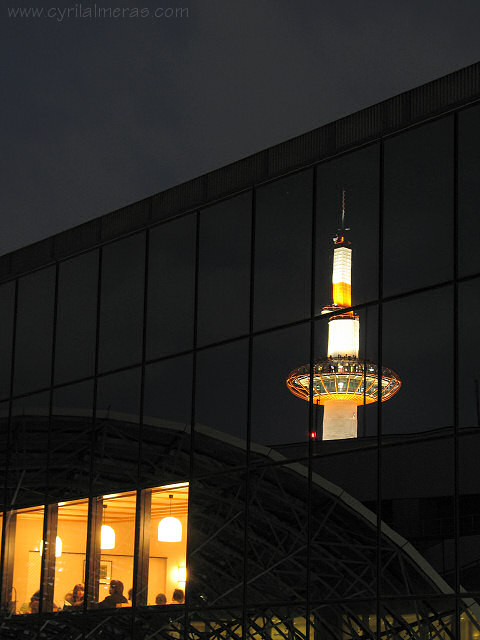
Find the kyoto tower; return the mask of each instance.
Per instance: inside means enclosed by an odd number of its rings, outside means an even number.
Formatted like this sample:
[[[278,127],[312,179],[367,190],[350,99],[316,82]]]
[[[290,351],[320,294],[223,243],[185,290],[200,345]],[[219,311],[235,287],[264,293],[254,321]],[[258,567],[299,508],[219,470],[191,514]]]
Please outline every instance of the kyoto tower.
[[[322,309],[322,314],[331,314],[328,323],[328,339],[327,356],[315,361],[313,369],[312,402],[324,406],[323,429],[322,440],[357,438],[357,406],[376,402],[378,398],[378,387],[380,379],[382,402],[388,400],[400,389],[401,381],[395,372],[383,366],[380,377],[378,366],[369,360],[359,358],[360,320],[352,309],[351,287],[352,252],[351,243],[347,238],[348,229],[345,225],[345,191],[342,191],[342,202],[341,224],[333,241],[333,303]],[[310,365],[305,365],[289,373],[286,383],[289,389],[293,394],[305,400],[310,400],[311,387],[310,378]]]

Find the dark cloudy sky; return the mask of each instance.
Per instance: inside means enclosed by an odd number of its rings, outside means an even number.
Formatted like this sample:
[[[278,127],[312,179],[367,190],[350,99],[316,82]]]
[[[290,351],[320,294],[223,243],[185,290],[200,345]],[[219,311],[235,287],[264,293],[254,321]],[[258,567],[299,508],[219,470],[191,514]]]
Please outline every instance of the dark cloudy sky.
[[[59,10],[53,18],[8,18],[9,8],[24,7],[85,10],[94,6],[92,1],[64,3],[59,0],[4,0],[2,10],[3,94],[2,195],[0,223],[0,253],[7,252],[140,199],[480,60],[480,3],[476,0],[339,1],[233,0],[100,0],[96,6],[126,9],[188,7],[188,18],[75,18],[61,17]]]

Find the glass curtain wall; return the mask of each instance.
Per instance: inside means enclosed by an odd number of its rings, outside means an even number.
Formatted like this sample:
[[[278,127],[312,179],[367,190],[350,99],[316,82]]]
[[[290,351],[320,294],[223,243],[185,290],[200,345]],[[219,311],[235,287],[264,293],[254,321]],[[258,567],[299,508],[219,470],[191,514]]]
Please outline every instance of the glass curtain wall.
[[[6,615],[40,613],[39,621],[65,619],[79,637],[94,637],[99,624],[105,637],[224,638],[476,638],[480,633],[480,489],[477,470],[480,415],[478,326],[480,278],[475,240],[480,138],[477,106],[432,121],[217,202],[0,286],[3,332],[0,338],[0,423],[3,437],[2,606]],[[162,521],[181,528],[180,538],[164,538]],[[115,601],[107,616],[98,603]],[[354,437],[337,436],[348,428]]]

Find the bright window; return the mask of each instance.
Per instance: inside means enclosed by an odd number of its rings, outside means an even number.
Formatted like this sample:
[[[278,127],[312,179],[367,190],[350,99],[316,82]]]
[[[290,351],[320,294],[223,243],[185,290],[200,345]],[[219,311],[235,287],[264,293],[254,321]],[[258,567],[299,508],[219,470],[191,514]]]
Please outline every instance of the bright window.
[[[56,537],[55,577],[53,601],[57,607],[63,609],[81,607],[83,603],[83,593],[85,570],[87,532],[88,514],[88,499],[76,501],[64,502],[58,504],[58,517]],[[61,540],[61,555],[60,550],[59,539]]]
[[[188,493],[189,487],[186,483],[151,489],[151,502],[149,548],[148,589],[147,605],[163,604],[163,597],[157,600],[157,596],[164,594],[167,604],[181,604],[178,598],[175,602],[173,597],[175,591],[185,593],[186,575],[186,553],[187,533]],[[168,525],[175,534],[181,524],[181,540],[167,541],[164,532],[168,530]],[[165,522],[166,517],[178,521],[179,525],[172,521]]]
[[[15,536],[13,563],[12,590],[12,602],[16,602],[15,607],[16,613],[38,613],[41,570],[41,543],[43,535],[44,507],[35,507],[9,512],[8,516],[9,520],[8,524],[11,534]]]

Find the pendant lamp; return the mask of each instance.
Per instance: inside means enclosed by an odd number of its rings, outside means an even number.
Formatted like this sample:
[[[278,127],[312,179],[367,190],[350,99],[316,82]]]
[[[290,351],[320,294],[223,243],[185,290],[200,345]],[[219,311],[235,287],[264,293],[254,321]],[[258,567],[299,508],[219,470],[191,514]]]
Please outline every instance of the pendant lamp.
[[[100,546],[101,550],[114,549],[115,547],[115,533],[114,529],[110,526],[102,523],[101,530],[101,544]],[[107,505],[103,505],[103,509],[107,509]]]
[[[158,527],[158,540],[165,542],[180,542],[182,538],[182,526],[181,521],[171,515],[173,494],[169,494],[170,515],[160,520]]]

